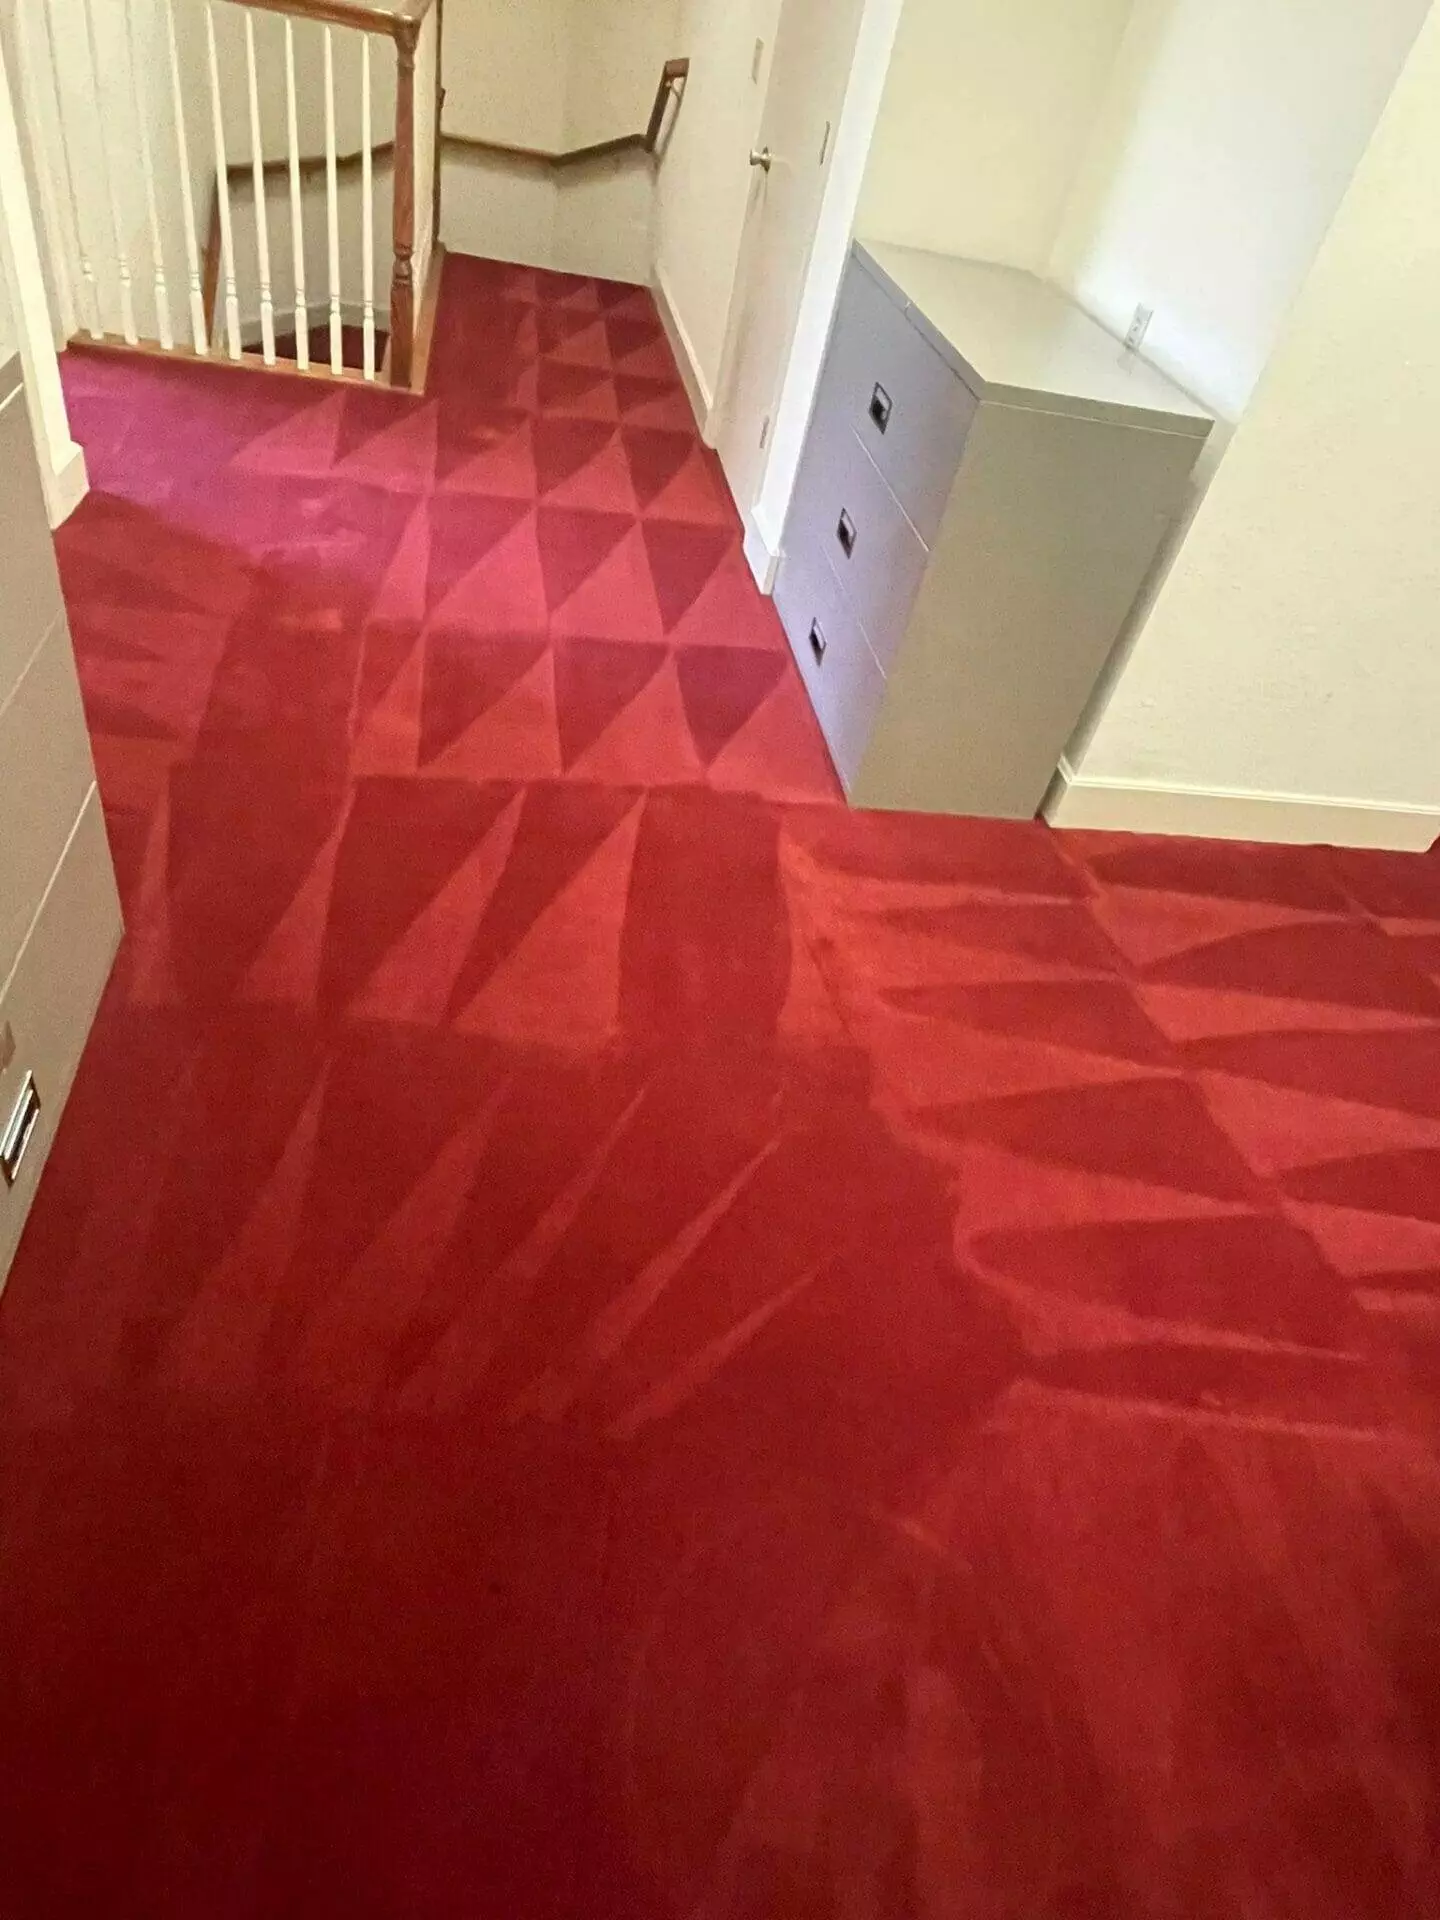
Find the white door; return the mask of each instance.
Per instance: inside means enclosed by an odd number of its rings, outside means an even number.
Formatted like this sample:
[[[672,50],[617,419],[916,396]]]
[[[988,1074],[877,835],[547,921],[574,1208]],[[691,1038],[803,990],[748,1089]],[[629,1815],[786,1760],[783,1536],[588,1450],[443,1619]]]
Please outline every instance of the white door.
[[[784,0],[778,24],[757,156],[768,155],[768,170],[757,163],[740,266],[741,303],[731,344],[716,443],[734,498],[743,513],[752,506],[764,475],[769,426],[779,394],[793,338],[834,141],[855,52],[864,0]],[[744,153],[734,156],[737,166],[750,164]]]

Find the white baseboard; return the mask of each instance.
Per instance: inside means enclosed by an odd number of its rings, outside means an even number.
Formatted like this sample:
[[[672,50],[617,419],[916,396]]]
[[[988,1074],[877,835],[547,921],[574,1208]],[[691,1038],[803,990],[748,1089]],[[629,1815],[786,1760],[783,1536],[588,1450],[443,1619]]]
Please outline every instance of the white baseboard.
[[[752,514],[745,514],[744,519],[744,556],[762,594],[768,596],[772,595],[781,555],[773,551],[758,526]]]
[[[1427,852],[1440,838],[1440,808],[1414,808],[1388,803],[1159,784],[1122,779],[1085,779],[1064,758],[1044,808],[1045,818],[1055,827],[1158,835],[1415,852]]]
[[[702,436],[707,437],[714,406],[713,395],[703,375],[689,335],[671,297],[667,282],[657,265],[653,273],[652,288],[660,317],[675,358]]]
[[[42,475],[49,525],[56,529],[68,518],[88,492],[89,484],[84,452],[80,446],[72,442],[57,466]]]

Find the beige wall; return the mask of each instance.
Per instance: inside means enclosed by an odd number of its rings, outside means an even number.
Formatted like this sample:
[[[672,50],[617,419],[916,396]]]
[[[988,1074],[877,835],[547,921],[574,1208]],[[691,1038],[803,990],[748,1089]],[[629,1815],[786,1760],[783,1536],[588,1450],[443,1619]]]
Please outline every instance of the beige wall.
[[[662,65],[676,52],[677,0],[525,0],[447,0],[445,20],[446,126],[451,132],[553,151],[597,142],[644,129]]]
[[[567,145],[585,145],[641,131],[647,126],[660,74],[665,62],[679,53],[679,0],[570,0],[570,63],[567,91]]]
[[[1440,547],[1435,540],[1434,459],[1440,440],[1440,255],[1435,246],[1435,181],[1440,175],[1440,13],[1432,11],[1204,504],[1080,764],[1083,779],[1314,797],[1349,805],[1440,812],[1440,644]]]
[[[532,162],[458,153],[446,154],[442,162],[441,241],[454,252],[548,268],[555,266],[558,189],[553,170]]]
[[[448,0],[445,33],[446,130],[546,151],[568,150],[644,130],[662,67],[677,51],[677,0],[532,0],[522,8],[501,0]],[[639,282],[649,278],[654,187],[653,172],[643,158],[631,155],[619,162],[594,163],[556,174],[532,163],[466,156],[446,161],[442,238],[460,251]]]
[[[1138,0],[1051,262],[1051,273],[1112,330],[1124,334],[1139,303],[1154,309],[1145,352],[1230,421],[1242,413],[1429,8],[1425,0]]]
[[[1046,263],[1129,16],[1131,0],[905,0],[857,222],[862,235],[1040,270]]]
[[[445,15],[445,127],[450,131],[515,145],[554,149],[566,144],[572,3],[564,0],[447,0]]]

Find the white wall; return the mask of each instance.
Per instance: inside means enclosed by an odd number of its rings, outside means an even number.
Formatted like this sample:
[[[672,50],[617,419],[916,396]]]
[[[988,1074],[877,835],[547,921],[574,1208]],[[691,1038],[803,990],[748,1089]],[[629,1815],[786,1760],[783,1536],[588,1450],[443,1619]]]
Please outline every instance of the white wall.
[[[549,152],[566,151],[645,130],[662,67],[678,51],[677,0],[531,0],[523,8],[508,0],[451,0],[445,20],[446,131]],[[446,159],[441,238],[457,251],[627,280],[648,280],[654,185],[650,163],[634,155],[553,173],[539,164],[493,156],[455,155]]]
[[[6,274],[0,270],[0,362],[4,361],[18,346],[18,338],[8,293]]]
[[[857,218],[863,236],[1044,270],[1126,24],[1132,0],[906,0]]]
[[[1225,418],[1239,419],[1429,7],[1429,0],[1138,0],[1051,262],[1052,275],[1112,330],[1124,334],[1140,302],[1156,312],[1144,351]]]
[[[1086,758],[1101,715],[1126,679],[1131,654],[1273,349],[1429,7],[1430,0],[1306,0],[1138,0],[1051,262],[1052,275],[1115,332],[1127,327],[1137,302],[1156,310],[1144,351],[1215,410],[1221,419],[1193,488],[1190,511],[1175,528],[1070,751],[1072,761],[1100,773],[1107,763]]]
[[[660,173],[656,199],[655,276],[688,352],[706,411],[719,391],[752,178],[747,160],[760,125],[779,0],[682,0],[678,48],[692,63],[683,106]],[[764,44],[759,76],[752,71],[757,40]]]
[[[1084,779],[1315,797],[1342,807],[1416,809],[1420,821],[1374,815],[1368,823],[1383,844],[1415,844],[1428,810],[1440,829],[1440,643],[1440,546],[1435,537],[1435,448],[1440,445],[1440,251],[1436,245],[1436,181],[1440,174],[1440,11],[1433,11],[1284,329],[1274,355],[1079,769]]]

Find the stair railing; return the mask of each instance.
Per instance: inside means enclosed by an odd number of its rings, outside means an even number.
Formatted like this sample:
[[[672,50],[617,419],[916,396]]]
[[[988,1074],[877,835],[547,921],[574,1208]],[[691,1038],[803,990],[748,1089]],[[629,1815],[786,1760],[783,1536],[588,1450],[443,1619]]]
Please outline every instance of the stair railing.
[[[451,152],[491,154],[505,158],[537,162],[554,169],[631,152],[660,156],[668,130],[673,123],[670,108],[682,101],[691,66],[689,58],[668,60],[662,71],[647,130],[563,150],[539,148],[494,140],[479,136],[442,132],[442,147]]]
[[[68,337],[270,366],[335,378],[414,384],[423,299],[435,293],[439,199],[440,0],[19,0],[22,91],[60,315]],[[377,230],[387,197],[390,263],[387,285],[377,286]],[[208,191],[209,217],[202,245],[195,219]],[[323,218],[314,193],[323,182]]]

